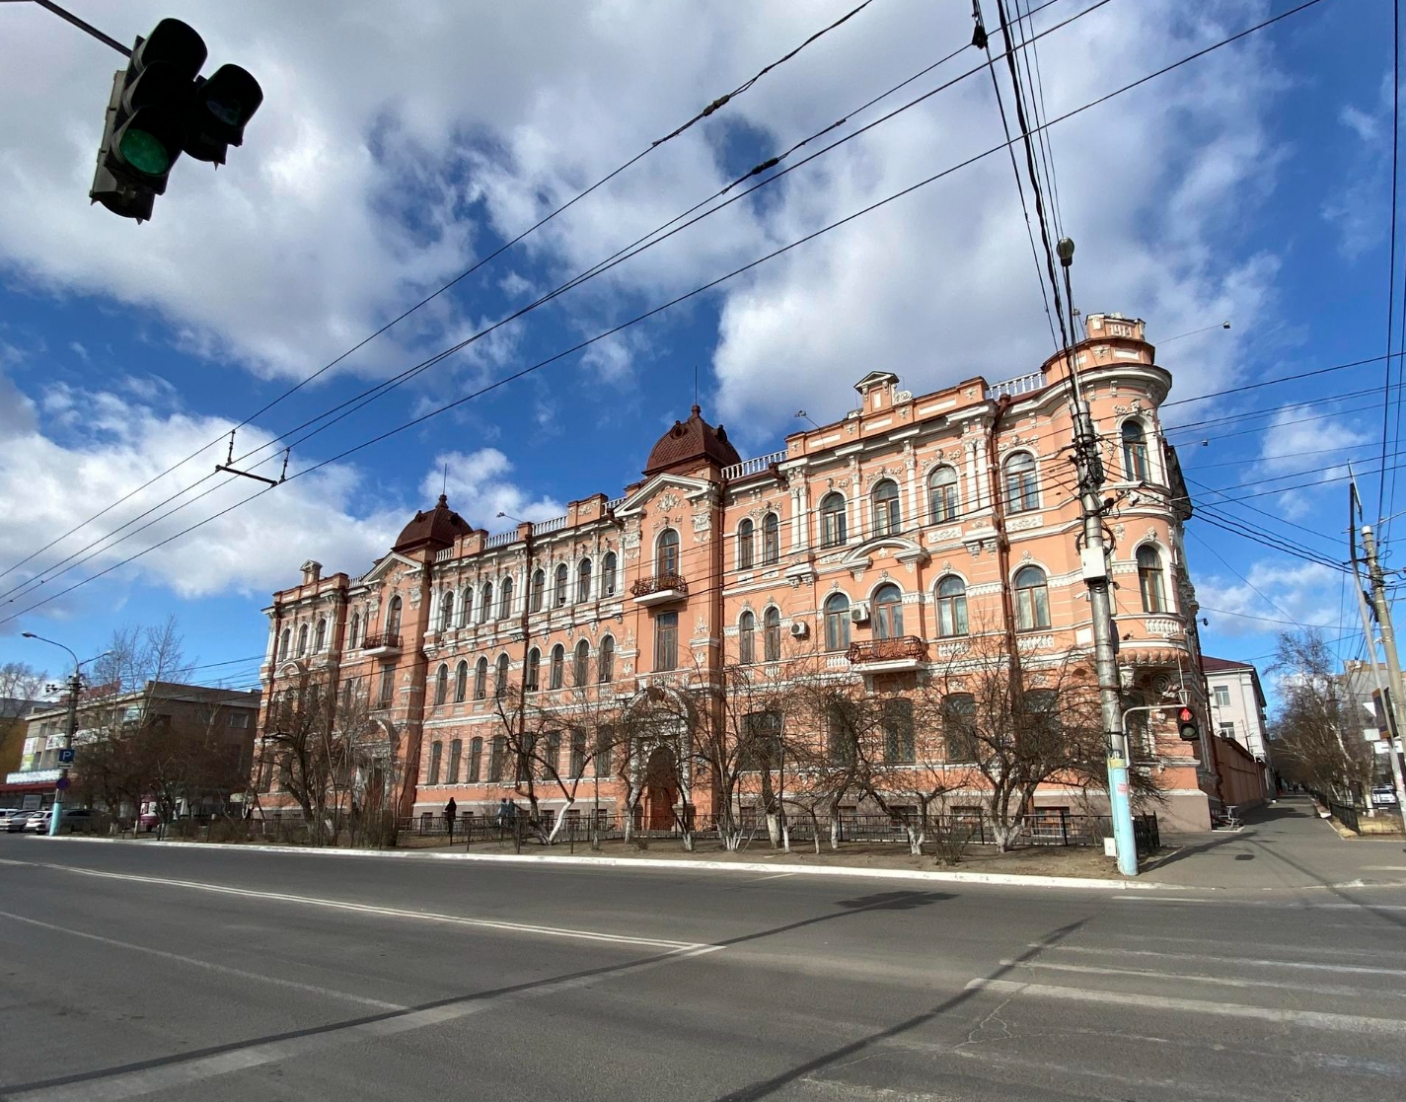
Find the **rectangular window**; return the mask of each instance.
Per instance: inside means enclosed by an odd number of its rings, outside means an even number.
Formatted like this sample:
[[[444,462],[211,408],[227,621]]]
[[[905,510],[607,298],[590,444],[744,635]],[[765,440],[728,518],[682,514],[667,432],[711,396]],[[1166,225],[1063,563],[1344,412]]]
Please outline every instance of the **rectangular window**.
[[[393,666],[387,666],[382,670],[380,684],[378,706],[382,708],[388,708],[392,706],[394,695],[394,689],[395,671]]]
[[[978,760],[978,744],[976,736],[976,704],[973,694],[959,693],[947,695],[943,703],[943,728],[947,759],[951,762],[970,762]]]
[[[911,699],[895,698],[883,702],[882,723],[885,739],[885,760],[890,763],[910,764],[916,761],[913,716],[913,705]]]
[[[1219,732],[1221,736],[1230,739],[1234,740],[1235,726],[1233,721],[1221,721],[1219,724]]]
[[[488,781],[499,784],[503,778],[503,762],[505,750],[505,739],[501,735],[492,739],[490,746],[489,774]]]
[[[547,734],[544,746],[540,755],[541,767],[540,779],[545,780],[552,780],[560,766],[561,733],[556,730]]]
[[[832,764],[847,765],[854,761],[856,740],[848,702],[834,701],[828,705],[826,728],[828,757]]]
[[[462,750],[462,742],[458,739],[451,740],[445,781],[449,784],[457,784],[459,780],[459,775]]]
[[[582,776],[584,772],[585,764],[587,743],[586,732],[580,728],[571,730],[571,739],[570,776],[574,778]]]
[[[674,612],[658,613],[655,619],[655,644],[654,665],[655,671],[666,671],[676,669],[678,656],[678,613]]]
[[[442,744],[436,741],[431,747],[427,784],[434,785],[440,783]]]
[[[230,728],[245,729],[249,726],[249,715],[247,712],[240,711],[229,713],[227,723]]]
[[[1215,702],[1218,706],[1225,707],[1231,705],[1231,696],[1228,686],[1222,685],[1216,685],[1214,689]]]
[[[475,738],[471,740],[468,768],[468,783],[479,783],[481,775],[482,738]]]
[[[611,726],[607,725],[601,727],[597,735],[597,743],[594,761],[596,777],[608,777],[611,773],[613,748],[615,737],[615,729]]]

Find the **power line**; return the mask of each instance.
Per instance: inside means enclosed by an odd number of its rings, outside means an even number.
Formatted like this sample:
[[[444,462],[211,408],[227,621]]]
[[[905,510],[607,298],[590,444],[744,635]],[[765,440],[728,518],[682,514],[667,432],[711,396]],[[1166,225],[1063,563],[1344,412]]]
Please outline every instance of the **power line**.
[[[1388,274],[1386,350],[1389,356],[1393,348],[1396,273],[1397,205],[1399,186],[1398,163],[1399,137],[1400,37],[1400,0],[1393,0],[1393,72],[1392,95],[1392,159],[1390,213],[1389,267]],[[1381,462],[1385,468],[1388,445],[1391,402],[1392,364],[1389,358],[1385,365],[1383,394]],[[1382,478],[1379,485],[1378,516],[1379,522],[1386,510],[1386,478]]]
[[[1188,532],[1194,539],[1212,553],[1229,570],[1254,592],[1270,607],[1276,610],[1301,629],[1307,626],[1293,618],[1291,614],[1269,598],[1233,566],[1211,545],[1193,532]]]
[[[700,295],[744,273],[923,188],[1008,147],[1003,141],[822,227],[729,272],[536,363],[512,373],[287,477],[290,481],[354,454],[536,371]],[[1043,124],[1047,128],[1069,119],[1201,57],[1318,4],[1324,0],[1309,0],[1186,56]],[[166,538],[156,544],[0,620],[1,625],[70,592],[213,521],[275,488],[271,485]],[[1101,0],[1065,23],[1097,9],[1110,0]]]
[[[1222,390],[1204,393],[1193,397],[1162,403],[1161,409],[1249,391],[1261,388],[1323,375],[1400,357],[1403,353],[1398,352],[1380,356],[1374,356],[1287,376],[1277,377]],[[1285,14],[1290,14],[1302,9],[1296,8]],[[1322,0],[1309,0],[1310,3],[1318,3]]]
[[[268,402],[235,425],[235,429],[244,427],[446,292],[582,200],[630,168],[663,144],[684,132],[734,98],[744,93],[767,73],[795,56],[819,38],[846,22],[874,1],[864,0],[859,5],[834,22],[814,34],[777,60],[767,65],[737,88],[715,100],[692,118],[669,134],[655,141],[619,166],[556,208],[338,356]],[[5,576],[148,487],[223,441],[226,434],[222,433],[213,440],[18,562],[0,572],[0,578]]]
[[[589,279],[601,274],[719,211],[764,186],[774,183],[781,177],[919,104],[979,71],[978,65],[853,132],[765,179],[726,201],[679,225],[675,225],[712,201],[719,198],[761,170],[773,166],[809,142],[846,121],[842,119],[797,143],[781,155],[763,162],[719,191],[695,204],[689,209],[520,309],[393,377],[373,386],[239,456],[235,461],[242,463],[257,453],[286,439],[293,434],[330,417],[321,427],[292,442],[295,447],[354,413],[452,355],[504,325],[551,301]],[[191,486],[178,491],[42,572],[0,595],[4,597],[32,585],[37,585],[65,573],[67,569],[55,571],[86,551],[147,516],[213,477],[208,473]],[[962,52],[969,44],[964,45],[865,103],[849,114],[855,114],[883,100],[922,75]],[[1043,34],[1051,33],[1101,7],[1111,0],[1100,0],[1092,5],[1046,30]],[[169,516],[233,481],[233,476],[164,515]],[[152,526],[147,524],[109,545],[107,549]],[[271,456],[253,463],[253,470],[271,460]],[[80,565],[94,556],[88,555],[72,565]],[[1058,1],[1046,0],[1045,8]]]

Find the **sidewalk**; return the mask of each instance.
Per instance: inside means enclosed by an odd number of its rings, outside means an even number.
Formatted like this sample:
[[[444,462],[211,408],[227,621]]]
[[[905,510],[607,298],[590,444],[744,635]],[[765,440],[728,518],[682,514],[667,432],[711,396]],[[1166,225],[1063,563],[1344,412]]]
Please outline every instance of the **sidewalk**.
[[[1406,885],[1406,846],[1401,839],[1341,838],[1328,822],[1319,818],[1309,796],[1292,796],[1245,814],[1245,826],[1237,832],[1215,832],[1163,836],[1163,845],[1177,848],[1150,861],[1144,879],[1175,886],[1241,890],[1294,889],[1351,885]]]

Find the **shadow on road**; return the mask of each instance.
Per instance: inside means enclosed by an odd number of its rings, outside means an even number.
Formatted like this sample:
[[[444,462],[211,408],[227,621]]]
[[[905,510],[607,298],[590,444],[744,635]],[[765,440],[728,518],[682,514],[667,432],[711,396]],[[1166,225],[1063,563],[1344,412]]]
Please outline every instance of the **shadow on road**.
[[[563,984],[637,970],[689,957],[697,950],[674,950],[633,960],[462,995],[451,996],[401,1009],[186,1051],[166,1056],[43,1080],[14,1084],[0,1084],[0,1098],[32,1091],[94,1081],[240,1051],[268,1044],[322,1036],[427,1011],[518,995]],[[894,891],[835,901],[835,911],[708,944],[708,949],[725,948],[774,936],[800,928],[868,912],[910,910],[954,898],[948,893],[913,891]],[[952,1004],[963,1001],[960,995]]]

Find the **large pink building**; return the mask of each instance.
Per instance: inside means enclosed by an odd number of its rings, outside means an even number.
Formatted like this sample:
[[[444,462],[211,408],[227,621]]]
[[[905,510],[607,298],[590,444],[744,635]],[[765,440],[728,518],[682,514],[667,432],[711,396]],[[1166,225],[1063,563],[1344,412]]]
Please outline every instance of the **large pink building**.
[[[783,449],[746,460],[696,406],[655,444],[641,479],[613,498],[602,492],[571,502],[564,517],[493,534],[471,527],[445,499],[416,516],[368,574],[322,576],[319,563],[306,563],[302,584],[275,594],[269,617],[264,729],[276,721],[270,701],[313,678],[334,698],[350,685],[367,694],[386,757],[381,782],[402,815],[439,812],[452,796],[461,812],[491,813],[514,790],[501,758],[500,686],[521,686],[544,708],[588,696],[600,706],[627,711],[653,687],[671,690],[730,665],[766,664],[804,646],[837,678],[913,675],[959,660],[975,634],[993,638],[1034,664],[1089,651],[1093,631],[1076,542],[1081,520],[1068,449],[1072,434],[1065,358],[1057,355],[1035,372],[993,384],[977,376],[917,397],[887,371],[873,370],[856,383],[859,405],[837,422],[787,436]],[[1193,588],[1186,568],[1182,526],[1192,507],[1157,412],[1173,384],[1136,320],[1091,314],[1075,354],[1104,448],[1120,666],[1129,704],[1154,703],[1181,690],[1206,717]],[[1166,800],[1159,813],[1170,828],[1208,828],[1217,778],[1197,761],[1201,751],[1157,719],[1138,725],[1138,767],[1155,773]],[[591,785],[592,802],[620,812],[626,795],[615,770],[602,769]],[[638,814],[659,823],[677,791],[646,790]],[[279,806],[277,769],[255,770],[264,808]],[[1074,795],[1055,782],[1041,789],[1036,804],[1068,807]],[[712,810],[706,778],[699,778],[691,797],[703,813]],[[581,752],[568,741],[557,749],[565,775]],[[566,802],[541,792],[545,811]]]

